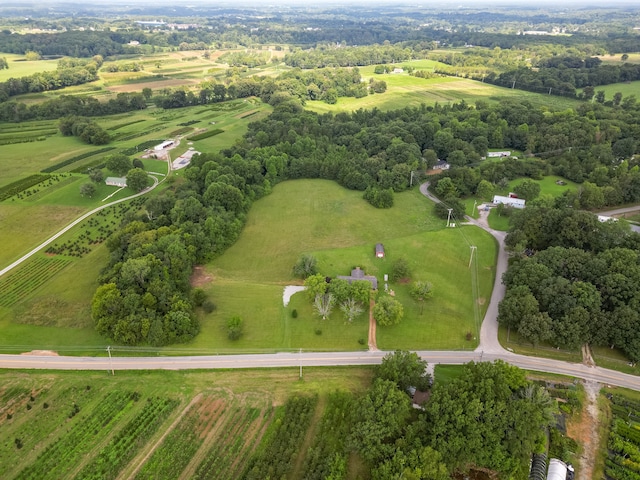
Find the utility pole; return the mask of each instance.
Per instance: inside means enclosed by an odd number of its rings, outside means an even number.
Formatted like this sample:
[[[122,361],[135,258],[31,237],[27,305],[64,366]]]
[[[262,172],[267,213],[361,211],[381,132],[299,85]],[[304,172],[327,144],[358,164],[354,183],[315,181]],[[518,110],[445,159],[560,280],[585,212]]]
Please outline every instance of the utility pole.
[[[474,253],[478,253],[475,251],[477,250],[477,246],[470,246],[471,252],[470,260],[469,265],[469,269],[471,266],[472,262],[474,254]]]
[[[107,350],[109,357],[109,362],[112,375],[113,377],[114,373],[112,362],[111,351],[111,350],[109,345],[106,350]]]
[[[410,189],[412,186],[412,184],[414,173],[412,170],[410,173],[411,174],[410,179]]]
[[[450,226],[450,222],[451,214],[453,209],[451,208],[449,208],[448,211],[447,225],[445,226],[449,227]]]

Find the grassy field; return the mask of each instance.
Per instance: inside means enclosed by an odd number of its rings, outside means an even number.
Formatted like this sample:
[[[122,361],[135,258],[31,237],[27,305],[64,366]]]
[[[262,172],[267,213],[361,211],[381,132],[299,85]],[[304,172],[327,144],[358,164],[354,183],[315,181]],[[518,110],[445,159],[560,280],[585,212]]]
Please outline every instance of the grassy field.
[[[376,108],[387,110],[419,105],[423,103],[427,105],[455,103],[463,100],[471,104],[479,100],[495,101],[507,97],[515,97],[528,100],[534,105],[546,106],[553,104],[558,108],[569,108],[577,106],[577,101],[561,97],[550,97],[545,95],[499,87],[468,79],[453,77],[439,77],[428,79],[424,79],[411,76],[406,73],[374,75],[372,71],[374,67],[366,67],[361,69],[363,79],[368,82],[370,77],[379,80],[384,80],[387,84],[387,91],[382,94],[374,94],[360,99],[352,98],[339,98],[335,105],[330,105],[323,102],[307,102],[305,108],[321,113]],[[367,68],[372,69],[369,74]]]
[[[56,70],[57,66],[58,60],[50,60],[26,61],[24,55],[20,55],[0,52],[0,57],[6,58],[9,65],[9,69],[0,70],[0,82],[5,81],[10,78],[18,78],[31,75],[39,72]]]
[[[635,95],[640,100],[640,81],[629,82],[617,83],[606,85],[599,86],[595,88],[595,91],[605,91],[605,100],[612,100],[615,93],[622,93],[623,99],[631,95]]]
[[[308,431],[315,431],[336,392],[348,397],[361,394],[371,382],[372,368],[305,369],[303,380],[299,379],[297,368],[287,369],[234,372],[119,372],[114,377],[104,373],[49,373],[0,372],[0,457],[12,462],[0,462],[0,476],[4,479],[32,478],[47,479],[97,478],[177,478],[184,470],[190,479],[205,461],[215,464],[221,479],[235,471],[240,475],[256,448],[269,440],[273,430],[285,417],[284,405],[294,396],[317,398]],[[295,446],[296,463],[302,465],[309,451]],[[347,478],[355,478],[354,472],[350,471]]]
[[[363,315],[351,324],[346,323],[337,309],[325,322],[316,318],[303,294],[297,294],[286,309],[281,302],[283,285],[301,283],[291,275],[291,269],[300,253],[313,253],[318,259],[320,272],[327,275],[348,275],[353,265],[361,265],[381,280],[395,259],[403,257],[410,261],[414,279],[432,281],[435,293],[420,316],[418,306],[409,298],[407,285],[390,285],[405,307],[405,319],[401,325],[387,329],[377,329],[381,348],[470,348],[476,342],[465,342],[464,337],[468,331],[475,332],[469,263],[470,243],[479,246],[480,310],[491,291],[496,247],[489,235],[475,228],[444,229],[444,222],[432,216],[430,202],[415,190],[396,195],[396,205],[390,210],[377,210],[361,199],[361,193],[344,189],[331,181],[301,180],[279,184],[271,195],[257,202],[250,212],[246,226],[238,242],[205,269],[212,282],[204,287],[218,307],[215,312],[202,318],[202,333],[189,348],[261,350],[307,348],[336,350],[366,348],[358,341],[367,337],[367,316]],[[225,334],[226,320],[236,314],[244,319],[246,335],[236,342],[229,341]],[[373,245],[383,241],[388,257],[381,262],[373,258]],[[298,319],[291,318],[292,309],[298,310]]]

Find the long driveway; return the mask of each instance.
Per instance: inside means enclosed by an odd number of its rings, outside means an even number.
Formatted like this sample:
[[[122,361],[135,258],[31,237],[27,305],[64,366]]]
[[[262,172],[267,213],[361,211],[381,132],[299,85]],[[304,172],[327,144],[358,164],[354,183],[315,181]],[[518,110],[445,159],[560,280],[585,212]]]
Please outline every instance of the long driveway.
[[[153,185],[133,195],[117,200],[108,203],[100,206],[84,214],[72,222],[61,230],[26,254],[0,271],[0,277],[25,261],[61,236],[87,218],[104,209],[122,202],[127,201],[145,194],[152,190],[157,186],[159,182],[157,178],[151,175],[148,176],[153,179]]]
[[[387,352],[379,351],[361,352],[313,352],[236,355],[162,357],[132,357],[118,356],[117,352],[111,357],[80,357],[33,355],[0,355],[0,368],[74,370],[146,370],[163,369],[170,370],[260,368],[359,365],[377,365]],[[498,242],[499,249],[494,290],[482,325],[479,346],[475,351],[417,351],[419,355],[431,364],[462,364],[471,361],[490,361],[501,359],[524,369],[567,375],[604,384],[640,390],[640,377],[602,368],[555,360],[514,354],[502,348],[497,339],[497,306],[504,294],[504,287],[501,282],[502,273],[506,270],[507,258],[504,247],[504,232],[497,232],[471,218],[466,219],[491,233]],[[427,192],[428,183],[420,186],[421,192],[433,201],[438,201]]]

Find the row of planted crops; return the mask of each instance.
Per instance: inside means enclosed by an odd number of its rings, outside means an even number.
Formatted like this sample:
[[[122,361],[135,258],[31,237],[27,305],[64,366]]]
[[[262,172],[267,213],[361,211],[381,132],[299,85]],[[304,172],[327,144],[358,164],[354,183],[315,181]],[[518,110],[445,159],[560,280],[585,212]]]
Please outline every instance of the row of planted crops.
[[[608,443],[608,449],[605,467],[605,475],[608,480],[640,480],[640,401],[620,395],[614,394],[608,396],[611,403],[612,420]]]
[[[137,390],[134,383],[131,388],[81,385],[60,389],[53,383],[36,387],[0,385],[0,457],[12,462],[0,462],[0,479],[107,479],[125,478],[138,479],[183,478],[204,479],[323,478],[346,469],[347,454],[344,442],[349,426],[349,414],[353,400],[351,393],[333,393],[320,398],[316,395],[290,396],[283,405],[275,406],[268,394],[248,393],[237,395],[225,389],[213,389],[187,396]]]

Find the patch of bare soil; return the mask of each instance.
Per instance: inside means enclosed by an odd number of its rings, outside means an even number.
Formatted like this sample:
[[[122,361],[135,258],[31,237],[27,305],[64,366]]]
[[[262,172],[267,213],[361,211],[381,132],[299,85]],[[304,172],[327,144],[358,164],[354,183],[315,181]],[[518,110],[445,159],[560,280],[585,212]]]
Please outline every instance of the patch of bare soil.
[[[205,272],[204,266],[195,266],[192,274],[190,280],[191,286],[195,288],[204,286],[212,281],[213,277],[209,275]]]
[[[584,385],[586,395],[581,414],[578,420],[567,425],[567,435],[575,440],[582,445],[582,449],[580,457],[580,464],[576,471],[575,480],[592,480],[593,472],[598,446],[598,421],[599,411],[597,402],[597,398],[600,390],[600,384],[593,382],[585,382]]]
[[[486,302],[486,298],[482,297],[479,297],[477,300],[478,305],[484,305]]]
[[[47,350],[31,350],[33,351],[21,353],[21,355],[25,355],[44,356],[59,356],[58,352]]]

